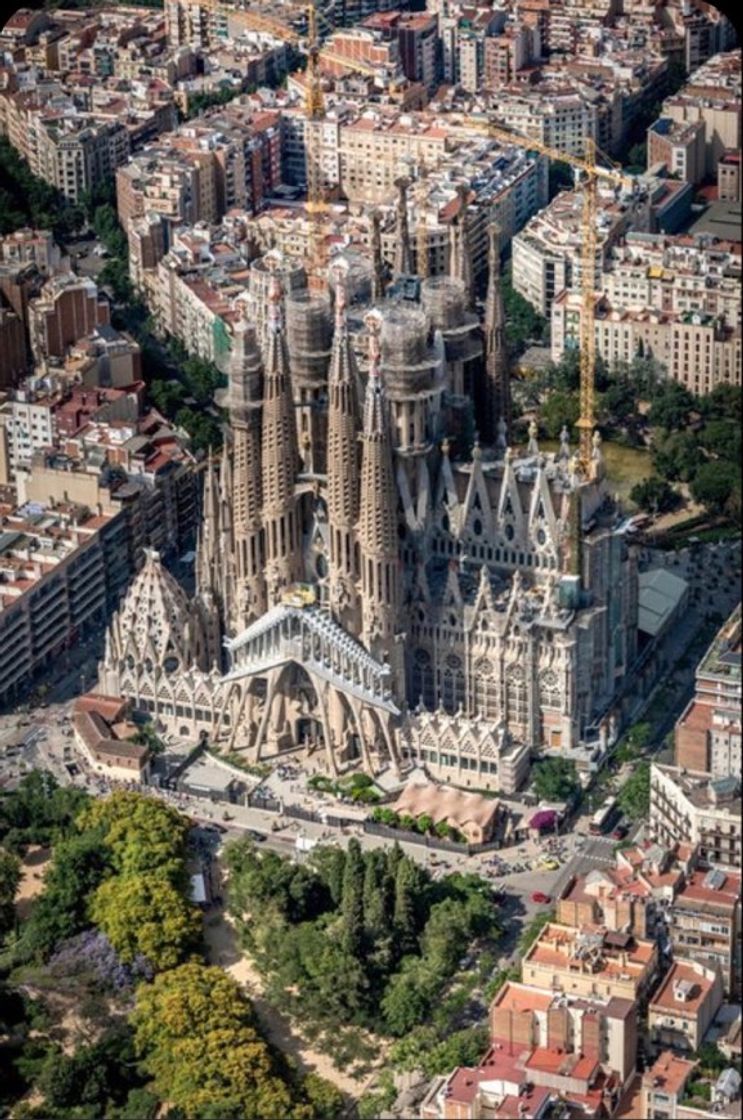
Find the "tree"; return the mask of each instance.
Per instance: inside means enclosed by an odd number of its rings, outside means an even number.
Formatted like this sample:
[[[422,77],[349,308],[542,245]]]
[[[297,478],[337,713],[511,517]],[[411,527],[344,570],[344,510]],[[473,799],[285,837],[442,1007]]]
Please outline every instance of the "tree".
[[[403,954],[415,948],[417,927],[415,894],[416,880],[415,868],[411,860],[405,857],[399,863],[396,874],[393,921],[397,936],[399,940],[400,953]]]
[[[648,817],[650,806],[650,762],[640,762],[619,792],[617,800],[619,806],[627,817],[632,820],[640,820]]]
[[[699,464],[699,442],[692,432],[677,432],[655,440],[653,454],[653,465],[658,476],[662,479],[688,481],[692,478]]]
[[[344,873],[341,905],[343,918],[343,945],[353,957],[358,957],[362,947],[364,923],[364,863],[359,842],[356,838],[351,838],[347,851]]]
[[[377,849],[364,853],[363,916],[365,929],[372,939],[377,935],[384,933],[389,927],[390,915],[388,905],[388,895],[386,887],[387,871],[385,853]]]
[[[635,484],[630,491],[630,500],[636,504],[640,509],[653,514],[657,514],[665,512],[672,508],[676,504],[677,496],[674,490],[666,480],[654,477],[650,477]]]
[[[557,439],[563,427],[567,427],[569,431],[573,429],[579,417],[580,412],[579,395],[575,392],[553,391],[541,406],[539,412],[539,419],[547,437],[551,439]]]
[[[682,428],[686,425],[689,411],[694,407],[694,397],[686,388],[677,382],[672,381],[664,383],[652,403],[649,415],[649,421],[652,427],[661,427],[667,430],[677,430]]]
[[[306,1114],[308,1120],[338,1120],[343,1114],[345,1107],[345,1102],[342,1093],[328,1080],[314,1073],[309,1073],[302,1081],[301,1090],[309,1106],[309,1110]]]
[[[53,859],[45,875],[44,888],[22,930],[16,953],[21,959],[45,960],[60,942],[84,929],[89,922],[88,901],[90,896],[111,872],[109,852],[104,843],[101,830],[90,830],[55,844]]]
[[[165,877],[156,873],[122,875],[108,880],[101,884],[92,899],[90,911],[93,920],[105,934],[124,963],[132,962],[141,954],[157,970],[174,968],[197,943],[201,926],[199,913]]]
[[[402,1036],[426,1019],[429,1014],[442,980],[442,976],[435,976],[427,962],[415,957],[410,956],[403,959],[400,971],[392,977],[386,989],[381,1006],[387,1028],[393,1035]]]
[[[12,852],[0,846],[0,938],[13,927],[15,912],[14,906],[16,893],[21,879],[21,866],[19,858]]]
[[[252,1008],[235,981],[220,969],[191,962],[158,975],[152,984],[140,986],[132,1018],[136,1048],[159,1096],[181,1111],[186,1120],[209,1114],[223,1118],[258,1116],[278,1120],[292,1114],[292,1100],[288,1087],[276,1076],[270,1052],[255,1028]]]
[[[740,476],[739,469],[735,464],[724,461],[701,463],[691,483],[691,493],[695,500],[705,506],[712,513],[721,514],[737,492],[739,503],[740,487]]]
[[[80,828],[101,829],[106,844],[110,850],[114,869],[124,875],[156,872],[171,879],[175,883],[185,887],[185,853],[189,823],[185,816],[160,800],[130,791],[117,791],[105,798],[95,802],[80,815]]]
[[[570,798],[579,789],[579,785],[576,767],[574,761],[558,757],[544,759],[536,764],[532,772],[532,783],[535,792],[541,800],[552,801],[564,801]]]
[[[530,340],[542,340],[547,325],[545,320],[520,293],[513,288],[509,270],[503,276],[501,287],[506,321],[506,338],[510,348],[518,352],[522,351]]]
[[[48,845],[71,830],[76,817],[91,798],[83,791],[70,787],[62,788],[51,773],[36,770],[23,778],[15,791],[4,795],[0,801],[0,838],[5,847],[15,851],[29,844]]]
[[[735,419],[712,419],[707,421],[699,437],[699,442],[712,457],[737,463],[740,459],[741,449],[741,441],[740,422]]]

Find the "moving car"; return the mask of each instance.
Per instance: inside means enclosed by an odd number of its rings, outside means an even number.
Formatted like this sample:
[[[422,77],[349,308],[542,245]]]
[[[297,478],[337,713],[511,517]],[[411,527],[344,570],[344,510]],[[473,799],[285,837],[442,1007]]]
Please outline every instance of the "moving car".
[[[559,869],[560,865],[558,861],[552,857],[548,857],[541,860],[540,864],[543,869],[551,871]]]
[[[540,904],[544,905],[550,903],[552,897],[539,891],[537,891],[532,894],[531,899],[533,903]]]

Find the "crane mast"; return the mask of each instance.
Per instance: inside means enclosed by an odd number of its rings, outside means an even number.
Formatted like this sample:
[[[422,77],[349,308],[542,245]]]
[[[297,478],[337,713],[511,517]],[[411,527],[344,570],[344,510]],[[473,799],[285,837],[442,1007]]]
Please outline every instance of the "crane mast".
[[[615,170],[596,164],[597,147],[592,137],[584,137],[584,155],[580,157],[554,149],[538,140],[493,124],[467,120],[467,128],[474,128],[503,143],[514,144],[536,151],[550,159],[567,163],[584,175],[581,185],[582,205],[581,232],[581,306],[579,340],[580,352],[580,415],[576,425],[579,430],[579,462],[581,471],[586,477],[589,473],[592,456],[592,442],[595,423],[595,371],[596,351],[594,318],[595,270],[597,243],[596,227],[598,186],[599,178],[621,187],[632,181]]]
[[[307,8],[308,24],[308,58],[306,74],[305,109],[305,142],[307,185],[307,207],[310,223],[310,254],[311,286],[322,286],[324,282],[324,266],[326,262],[325,241],[323,234],[323,214],[326,209],[321,158],[322,144],[322,121],[325,115],[325,106],[320,73],[316,7],[312,4]]]

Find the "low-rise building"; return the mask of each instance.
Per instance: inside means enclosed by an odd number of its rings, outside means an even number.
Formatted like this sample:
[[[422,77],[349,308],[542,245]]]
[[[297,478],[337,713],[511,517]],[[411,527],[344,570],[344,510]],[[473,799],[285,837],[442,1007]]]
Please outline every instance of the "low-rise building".
[[[695,1053],[699,1048],[710,1025],[722,1003],[723,995],[722,981],[716,968],[709,968],[695,961],[676,960],[650,999],[648,1006],[648,1030],[653,1041],[660,1050],[668,1048],[683,1053]]]
[[[656,976],[658,964],[658,948],[653,942],[635,939],[631,934],[613,933],[602,929],[585,931],[553,923],[549,923],[523,958],[522,968],[523,982],[547,991],[561,991],[569,995],[616,997],[634,1002],[647,994]]]
[[[409,816],[417,820],[421,817],[428,817],[436,824],[443,822],[466,838],[470,844],[483,844],[492,838],[499,812],[499,801],[434,783],[421,784],[410,782],[392,807],[399,816]]]
[[[148,780],[150,770],[151,752],[147,746],[133,741],[139,729],[127,719],[131,705],[128,701],[92,693],[77,697],[73,707],[72,722],[75,741],[88,763],[95,773],[111,780],[142,783]]]

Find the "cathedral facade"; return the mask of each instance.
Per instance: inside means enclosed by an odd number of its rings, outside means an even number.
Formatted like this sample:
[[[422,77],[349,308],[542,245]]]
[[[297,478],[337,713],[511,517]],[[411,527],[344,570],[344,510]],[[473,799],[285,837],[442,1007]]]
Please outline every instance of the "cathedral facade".
[[[257,262],[266,299],[260,332],[246,316],[235,323],[228,369],[229,430],[220,459],[207,463],[196,565],[196,595],[191,601],[151,553],[109,629],[99,685],[108,694],[123,694],[176,735],[208,734],[211,740],[256,762],[292,752],[317,753],[331,773],[358,764],[373,773],[389,765],[399,771],[415,763],[460,785],[514,792],[524,783],[533,751],[574,748],[604,720],[636,653],[637,594],[635,565],[616,529],[617,513],[606,491],[599,436],[590,464],[580,463],[563,431],[558,452],[541,453],[532,423],[525,454],[510,448],[511,418],[497,240],[493,233],[483,327],[473,310],[467,273],[423,281],[413,298],[379,299],[352,292],[342,258],[331,268],[330,299],[295,290],[285,297],[282,275],[288,265],[271,252]]]

